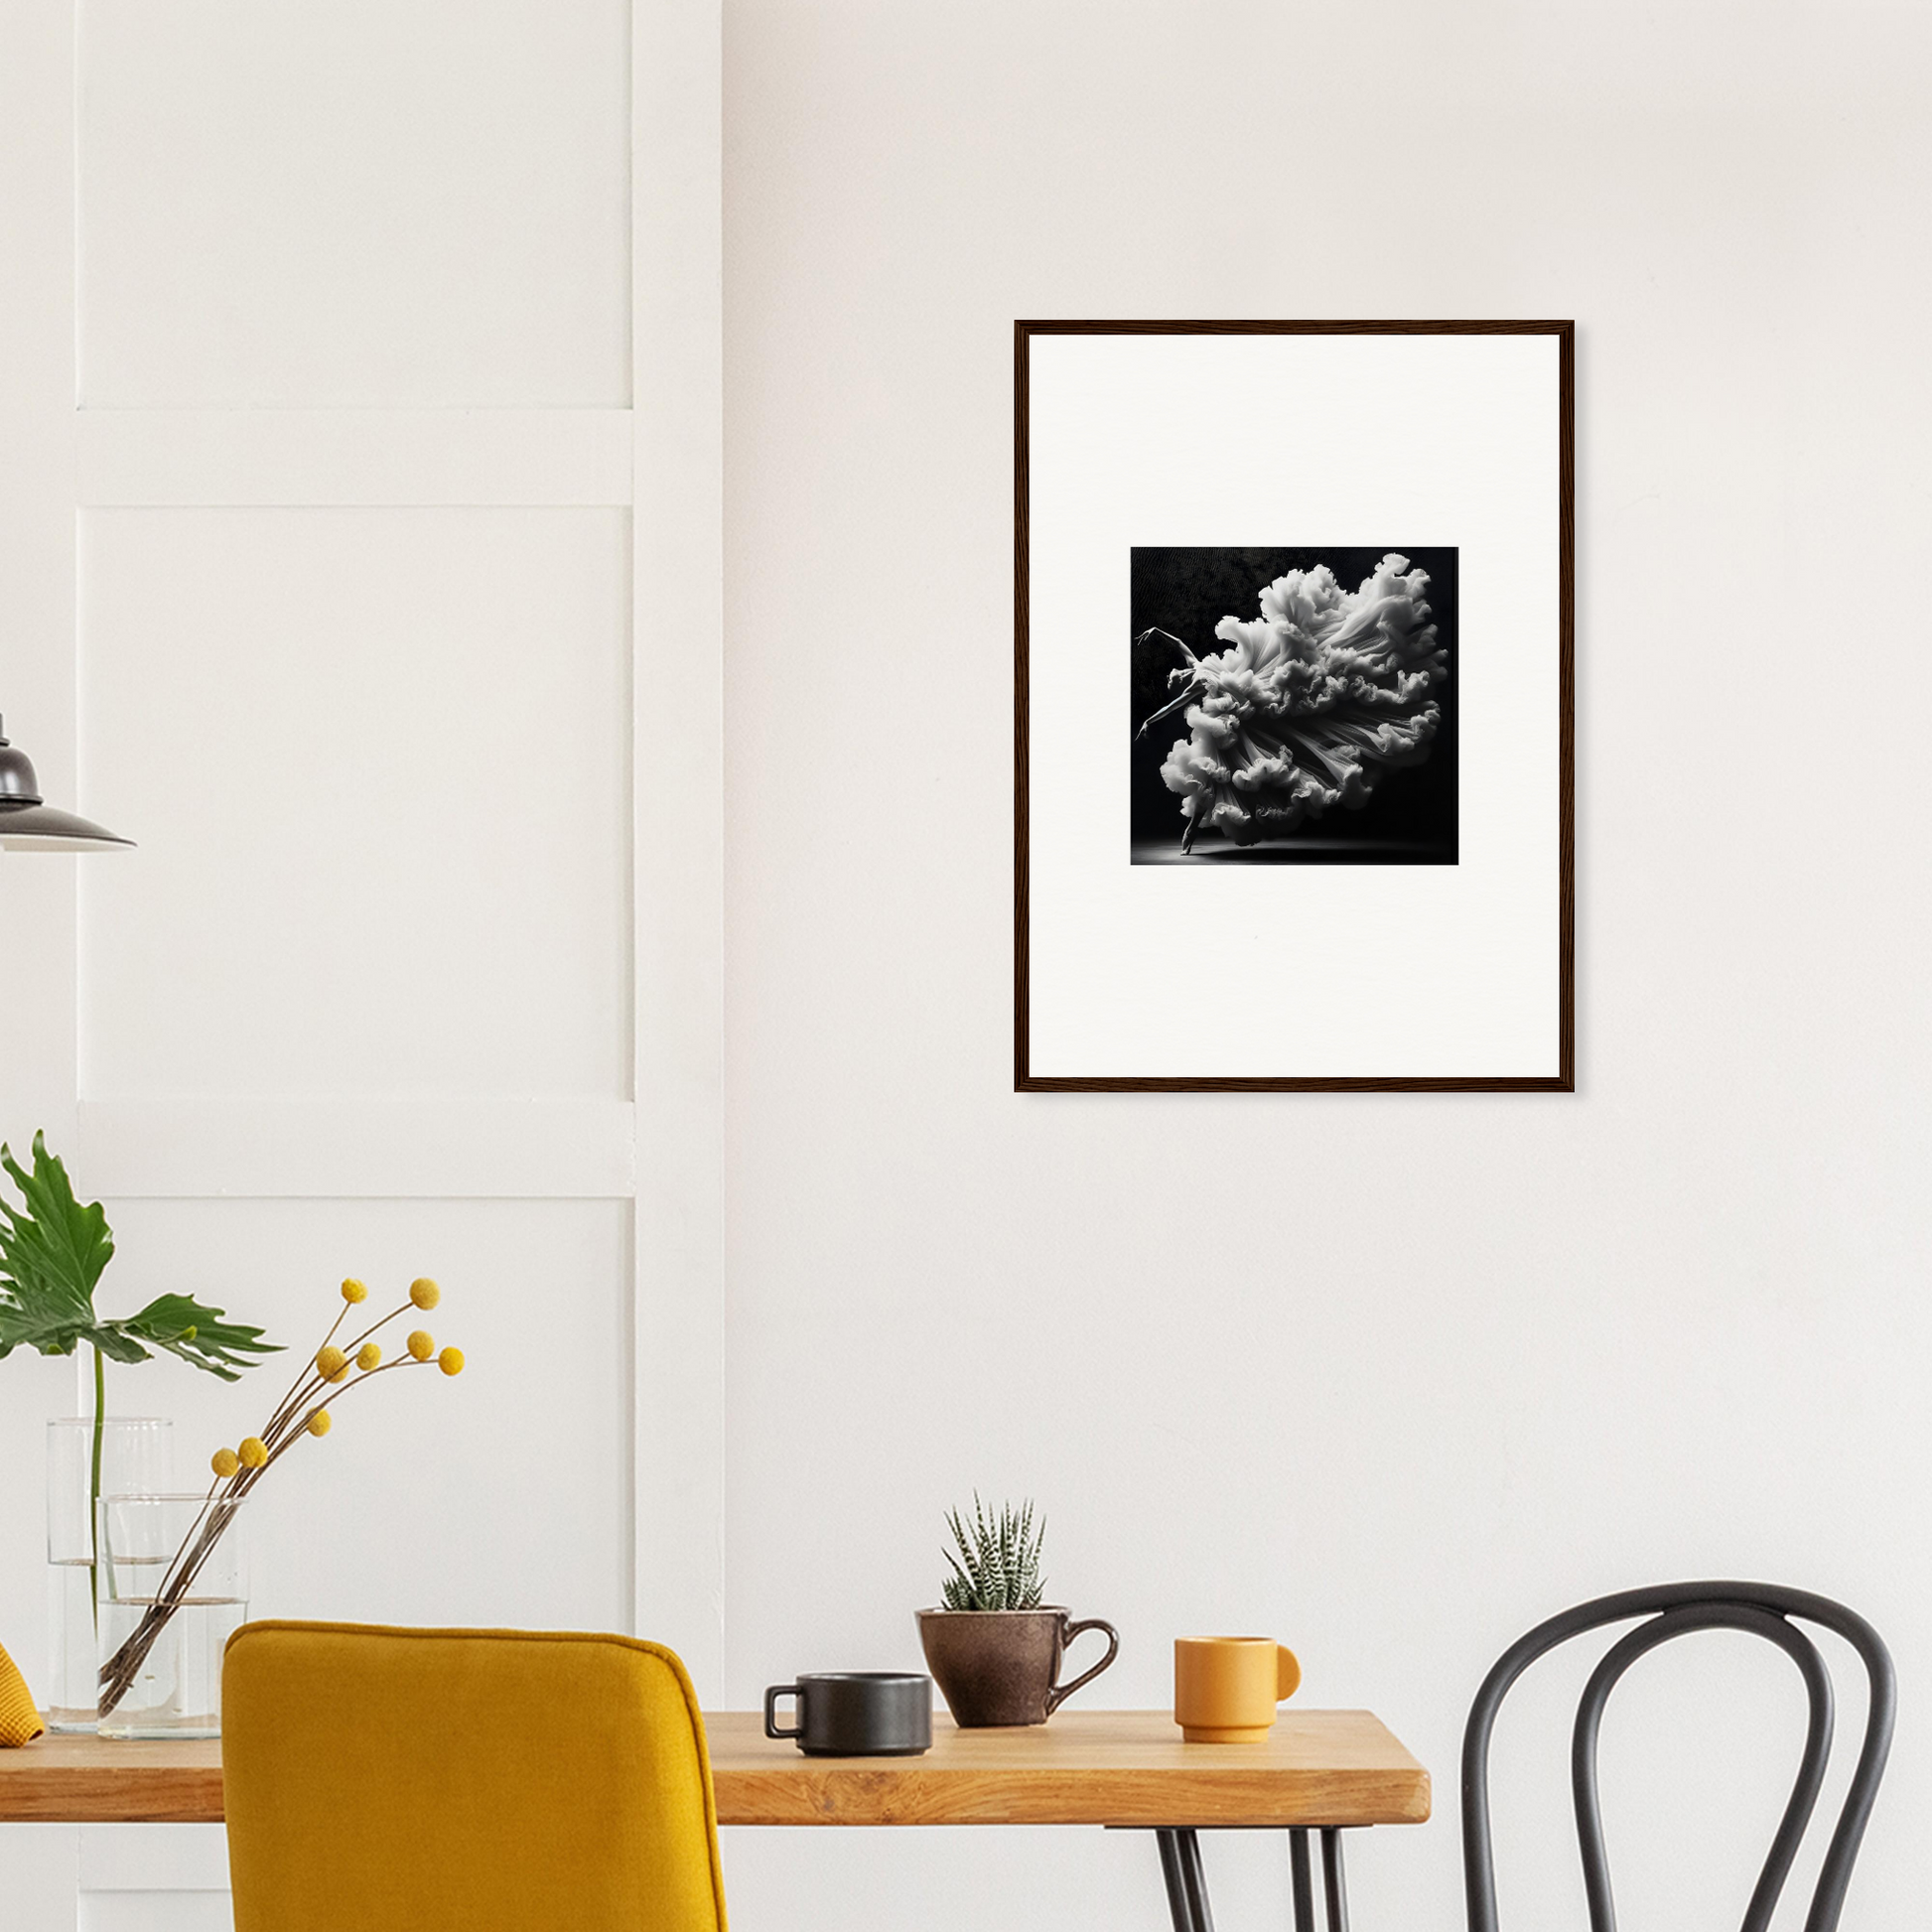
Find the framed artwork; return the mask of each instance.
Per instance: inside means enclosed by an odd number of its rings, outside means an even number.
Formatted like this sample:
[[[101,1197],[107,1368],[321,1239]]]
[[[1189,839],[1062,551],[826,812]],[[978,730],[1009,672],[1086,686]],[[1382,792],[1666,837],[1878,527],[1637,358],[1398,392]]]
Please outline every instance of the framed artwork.
[[[1016,1089],[1021,1090],[1442,1090],[1574,1091],[1573,326],[1571,322],[1031,322],[1016,323]]]

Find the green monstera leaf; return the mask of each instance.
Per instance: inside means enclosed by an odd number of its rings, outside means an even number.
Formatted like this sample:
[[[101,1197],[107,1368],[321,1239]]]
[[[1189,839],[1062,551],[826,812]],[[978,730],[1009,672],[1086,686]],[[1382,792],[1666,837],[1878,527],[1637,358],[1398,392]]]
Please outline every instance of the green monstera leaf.
[[[0,1143],[0,1168],[21,1193],[19,1207],[0,1196],[0,1360],[22,1345],[46,1355],[71,1355],[82,1343],[92,1348],[94,1399],[89,1493],[89,1524],[101,1491],[103,1432],[106,1412],[105,1361],[136,1365],[162,1350],[225,1380],[234,1381],[253,1356],[280,1350],[262,1339],[262,1329],[224,1321],[224,1312],[182,1295],[163,1295],[129,1317],[107,1320],[96,1315],[94,1291],[115,1249],[101,1204],[78,1202],[62,1160],[48,1152],[43,1133],[34,1135],[31,1170],[23,1168],[6,1145]],[[97,1565],[89,1577],[98,1616]]]
[[[0,1144],[0,1165],[19,1190],[25,1206],[17,1208],[0,1198],[0,1358],[22,1344],[46,1354],[68,1354],[96,1327],[92,1293],[115,1248],[100,1204],[78,1204],[62,1162],[47,1151],[43,1134],[35,1135],[32,1172],[23,1169],[6,1146]]]
[[[162,1296],[131,1316],[109,1320],[97,1316],[93,1293],[116,1249],[101,1204],[78,1202],[62,1160],[47,1151],[43,1134],[35,1134],[30,1171],[0,1144],[0,1167],[21,1193],[18,1208],[0,1196],[0,1359],[22,1345],[46,1355],[69,1355],[83,1343],[118,1363],[146,1362],[158,1348],[230,1382],[256,1356],[279,1349],[262,1339],[263,1329],[225,1321],[224,1311],[183,1295]]]
[[[226,1381],[238,1380],[237,1371],[254,1365],[245,1355],[276,1350],[277,1345],[262,1342],[262,1328],[225,1322],[223,1310],[210,1308],[188,1296],[169,1295],[157,1299],[136,1314],[112,1325],[125,1339],[145,1341]]]

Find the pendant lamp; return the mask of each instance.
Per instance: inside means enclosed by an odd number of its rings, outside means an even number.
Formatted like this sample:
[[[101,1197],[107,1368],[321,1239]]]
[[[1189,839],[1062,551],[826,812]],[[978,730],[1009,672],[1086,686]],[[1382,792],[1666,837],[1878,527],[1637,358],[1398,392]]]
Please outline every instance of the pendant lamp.
[[[4,720],[0,720],[0,849],[48,852],[82,852],[131,848],[133,844],[80,817],[46,805],[41,797],[35,768],[24,752],[10,745],[4,734]]]

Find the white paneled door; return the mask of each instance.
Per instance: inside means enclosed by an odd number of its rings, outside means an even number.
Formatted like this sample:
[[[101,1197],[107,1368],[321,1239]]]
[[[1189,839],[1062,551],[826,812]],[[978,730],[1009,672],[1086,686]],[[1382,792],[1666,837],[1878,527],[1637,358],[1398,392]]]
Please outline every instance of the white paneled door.
[[[9,186],[0,309],[0,709],[49,792],[139,842],[126,856],[0,856],[0,1135],[18,1147],[44,1126],[121,1237],[102,1307],[190,1290],[301,1348],[349,1272],[387,1289],[433,1273],[471,1365],[460,1383],[390,1389],[265,1489],[254,1586],[258,1613],[640,1628],[677,1644],[708,1691],[720,1672],[722,648],[718,5],[684,0],[19,0],[0,15],[0,171]],[[3,1831],[10,1891],[46,1927],[225,1923],[217,1836]],[[41,1659],[40,1434],[75,1401],[71,1367],[17,1354],[1,1366],[0,1637],[32,1671]],[[281,1385],[273,1367],[234,1389],[165,1363],[120,1373],[112,1407],[173,1414],[184,1463],[238,1436]]]

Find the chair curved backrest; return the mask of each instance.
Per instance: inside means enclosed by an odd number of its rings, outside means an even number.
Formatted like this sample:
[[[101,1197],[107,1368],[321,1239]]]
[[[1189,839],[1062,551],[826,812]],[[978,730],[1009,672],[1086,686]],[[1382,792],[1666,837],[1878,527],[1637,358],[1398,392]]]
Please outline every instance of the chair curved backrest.
[[[1863,1741],[1805,1920],[1806,1932],[1835,1932],[1852,1870],[1888,1755],[1895,1713],[1895,1680],[1887,1648],[1869,1622],[1832,1599],[1777,1586],[1717,1581],[1652,1587],[1600,1597],[1539,1623],[1506,1651],[1484,1679],[1470,1711],[1462,1751],[1462,1816],[1465,1886],[1469,1932],[1498,1932],[1487,1785],[1489,1740],[1503,1697],[1531,1663],[1572,1637],[1614,1622],[1648,1616],[1608,1649],[1586,1685],[1573,1732],[1572,1781],[1591,1932],[1614,1932],[1615,1919],[1598,1804],[1595,1744],[1610,1690],[1636,1658],[1674,1637],[1697,1629],[1729,1628],[1764,1637],[1790,1656],[1804,1680],[1809,1704],[1807,1735],[1796,1780],[1742,1921],[1742,1932],[1766,1932],[1820,1792],[1832,1746],[1833,1705],[1830,1674],[1810,1637],[1787,1620],[1795,1617],[1836,1632],[1857,1650],[1868,1678],[1868,1704]]]
[[[474,1630],[429,1630],[266,1621],[244,1625],[228,1643],[223,1671],[223,1775],[235,1932],[726,1932],[712,1785],[702,1723],[687,1675],[670,1650],[623,1636]]]

